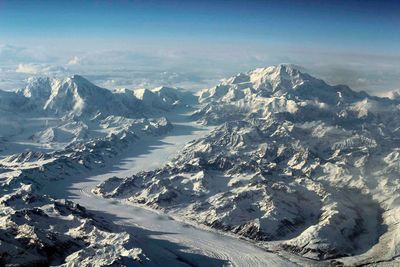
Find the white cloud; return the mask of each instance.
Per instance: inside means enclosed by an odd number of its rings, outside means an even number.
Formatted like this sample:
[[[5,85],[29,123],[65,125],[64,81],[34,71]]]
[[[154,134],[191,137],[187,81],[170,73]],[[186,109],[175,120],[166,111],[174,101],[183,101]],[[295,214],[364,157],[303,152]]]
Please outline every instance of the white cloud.
[[[73,58],[68,61],[67,65],[79,65],[81,63],[81,59],[79,57],[75,56]]]
[[[34,75],[38,74],[43,75],[64,75],[68,74],[68,70],[63,67],[59,66],[55,66],[42,64],[33,64],[29,63],[31,64],[18,64],[18,65],[15,71],[17,73],[21,73]]]
[[[18,73],[35,74],[37,74],[39,72],[39,68],[38,65],[28,64],[19,64],[15,71]]]
[[[398,88],[400,84],[400,55],[389,56],[383,55],[358,54],[354,52],[336,51],[286,46],[278,46],[239,43],[233,46],[224,42],[207,45],[188,42],[184,44],[166,41],[160,42],[137,42],[128,46],[121,43],[90,43],[76,45],[55,40],[52,44],[48,43],[44,46],[42,41],[35,43],[24,43],[25,47],[10,45],[0,45],[0,67],[4,69],[0,74],[7,72],[7,79],[14,79],[18,80],[28,75],[65,75],[74,73],[89,76],[108,87],[124,86],[135,87],[144,85],[149,87],[162,85],[179,86],[196,90],[213,85],[220,79],[258,67],[267,66],[284,62],[289,62],[305,67],[311,74],[332,84],[346,84],[354,89],[377,93]]]
[[[50,60],[53,58],[44,47],[37,47],[39,46],[31,47],[27,47],[17,46],[9,44],[0,44],[0,58],[1,64],[14,64],[17,62],[28,62],[43,63]]]

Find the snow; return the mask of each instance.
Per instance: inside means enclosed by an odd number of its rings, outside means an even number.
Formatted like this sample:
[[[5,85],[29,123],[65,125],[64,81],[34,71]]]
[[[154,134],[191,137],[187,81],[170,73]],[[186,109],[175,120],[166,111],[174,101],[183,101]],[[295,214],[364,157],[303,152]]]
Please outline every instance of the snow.
[[[158,239],[165,240],[190,248],[189,250],[201,255],[205,255],[211,258],[206,265],[207,259],[199,262],[193,255],[183,260],[195,265],[202,265],[213,266],[212,258],[220,259],[219,265],[223,262],[229,263],[235,266],[263,266],[270,264],[277,266],[292,266],[292,264],[273,254],[268,253],[250,243],[245,242],[232,237],[224,236],[214,232],[200,230],[186,224],[173,220],[166,215],[145,210],[125,204],[97,198],[91,193],[91,189],[100,182],[110,177],[110,175],[123,177],[144,170],[149,170],[160,167],[178,152],[186,143],[207,133],[207,129],[197,128],[196,125],[190,123],[176,124],[174,130],[170,135],[160,140],[159,145],[154,146],[154,142],[141,143],[141,147],[137,147],[132,158],[127,158],[123,164],[116,166],[117,170],[113,172],[108,172],[104,175],[89,177],[83,181],[73,185],[71,192],[75,201],[91,209],[107,212],[107,214],[120,218],[126,218],[117,223],[126,226],[133,225],[153,231],[159,231],[164,233],[156,238]],[[157,248],[152,248],[150,243],[151,254],[143,247],[143,251],[152,259],[151,255],[157,251]],[[170,249],[167,247],[162,247],[161,250]],[[162,266],[168,266],[164,262]]]
[[[65,266],[73,266],[78,264],[82,266],[90,266],[94,263],[98,266],[111,265],[118,266],[130,261],[140,261],[145,258],[140,248],[127,249],[123,247],[132,239],[127,232],[110,231],[111,225],[100,221],[82,207],[71,202],[56,200],[33,193],[32,186],[24,185],[17,190],[0,198],[1,219],[0,224],[0,251],[2,264],[29,265],[64,265],[62,260],[67,254]]]
[[[344,86],[332,86],[288,66],[280,65],[256,70],[227,79],[217,86],[200,92],[200,100],[204,105],[191,116],[205,124],[221,125],[208,135],[190,144],[174,159],[163,167],[103,182],[92,192],[108,198],[118,198],[125,202],[158,210],[188,220],[258,241],[262,246],[281,253],[285,250],[303,257],[331,263],[330,259],[344,263],[365,263],[377,261],[390,261],[396,258],[400,241],[397,234],[400,228],[394,224],[393,216],[398,210],[398,182],[395,178],[398,174],[397,162],[384,161],[399,144],[397,136],[399,112],[397,102],[356,92]],[[391,249],[383,250],[388,245]]]
[[[124,89],[113,91],[98,87],[79,75],[75,75],[64,79],[46,78],[41,77],[35,78],[30,78],[25,88],[16,92],[0,92],[1,115],[10,119],[1,121],[0,134],[2,138],[0,155],[6,156],[29,149],[45,151],[51,151],[63,149],[72,142],[89,140],[95,138],[113,134],[119,134],[123,131],[140,131],[152,128],[155,122],[164,120],[163,112],[192,104],[195,98],[190,92],[183,92],[179,89],[166,87],[156,88],[152,91],[145,89],[151,97],[141,98],[135,97],[134,90]],[[110,128],[105,127],[110,124]]]
[[[195,96],[178,88],[166,87],[136,90],[130,89],[108,90],[97,86],[77,75],[63,79],[43,78],[30,79],[26,88],[15,93],[0,92],[1,116],[8,116],[9,121],[2,121],[1,136],[0,208],[1,262],[32,264],[98,265],[203,266],[261,266],[389,264],[396,265],[400,246],[398,215],[400,207],[399,162],[399,111],[397,98],[381,98],[353,91],[346,86],[332,86],[299,70],[296,66],[283,64],[241,73],[199,93],[199,106]],[[55,251],[56,257],[49,257],[48,250]]]
[[[113,160],[109,160],[101,169],[80,169],[76,167],[72,168],[75,174],[60,180],[49,182],[41,181],[40,186],[40,191],[58,198],[67,198],[87,208],[92,213],[102,217],[107,221],[111,221],[120,227],[122,231],[134,236],[137,247],[129,250],[142,260],[143,264],[154,266],[177,266],[177,258],[192,265],[200,265],[207,261],[207,266],[218,266],[229,264],[244,266],[265,266],[265,264],[272,264],[278,266],[292,266],[292,264],[273,254],[268,253],[250,243],[232,237],[224,236],[214,232],[204,231],[171,219],[167,216],[142,209],[96,197],[91,193],[91,189],[100,182],[114,175],[122,176],[131,174],[141,170],[148,170],[162,166],[167,161],[190,141],[200,137],[208,132],[207,128],[197,126],[195,123],[182,122],[178,119],[171,133],[158,141],[156,137],[142,138],[141,142],[131,144],[132,150],[124,150]],[[100,252],[93,252],[90,247],[83,252],[75,252],[67,257],[65,261],[73,263],[78,261],[87,262],[94,261],[99,264],[109,259],[108,253],[129,253],[116,245],[111,252],[108,246]],[[17,163],[25,162],[27,170],[44,163],[43,156],[31,154],[16,159],[11,158],[4,161],[11,168]],[[73,236],[79,235],[78,229],[73,229],[68,233]],[[50,174],[46,177],[51,177],[49,165],[43,169]],[[150,261],[143,260],[142,252]],[[158,233],[154,239],[149,233]],[[47,162],[54,165],[51,157]],[[119,158],[125,158],[120,164]],[[34,159],[41,159],[40,164]],[[107,238],[112,242],[112,236]],[[100,241],[108,244],[109,241]],[[9,173],[7,175],[16,176]],[[105,253],[100,257],[101,253]]]

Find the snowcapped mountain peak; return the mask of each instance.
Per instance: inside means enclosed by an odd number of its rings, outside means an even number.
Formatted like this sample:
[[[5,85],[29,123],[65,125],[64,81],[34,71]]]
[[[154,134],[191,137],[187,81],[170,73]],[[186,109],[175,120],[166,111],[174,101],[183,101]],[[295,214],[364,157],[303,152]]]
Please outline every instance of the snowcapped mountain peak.
[[[98,86],[92,83],[85,78],[79,75],[75,75],[61,79],[44,77],[37,77],[29,78],[27,86],[18,93],[26,98],[29,104],[29,110],[35,110],[39,112],[48,112],[53,115],[62,116],[67,115],[92,117],[95,114],[101,113],[104,115],[125,115],[135,113],[139,108],[138,104],[139,100],[134,96],[133,91],[115,92]]]
[[[82,115],[84,108],[90,106],[87,102],[100,103],[104,102],[106,96],[112,94],[109,90],[99,87],[93,84],[81,76],[77,75],[72,76],[61,80],[56,80],[52,83],[51,92],[49,97],[44,106],[44,110],[51,110],[57,113],[71,112],[78,116]]]
[[[295,66],[291,64],[280,64],[276,65],[267,67],[257,68],[252,71],[249,72],[254,75],[269,76],[272,78],[276,78],[280,77],[289,78],[287,77],[297,76],[301,74],[300,70]]]
[[[133,90],[126,88],[116,88],[118,89],[114,89],[113,92],[120,94],[133,94]]]
[[[322,80],[316,78],[302,71],[302,68],[291,64],[280,64],[273,66],[255,69],[245,73],[240,73],[223,81],[218,85],[209,89],[202,90],[199,94],[199,101],[202,103],[219,101],[228,102],[237,101],[242,99],[247,101],[256,98],[261,99],[283,96],[288,99],[299,101],[310,100],[335,105],[338,103],[357,101],[369,96],[365,93],[355,92],[346,86],[339,85],[335,86],[329,85]]]
[[[160,109],[168,110],[176,106],[183,105],[190,105],[198,101],[197,100],[192,93],[183,91],[177,88],[161,86],[150,90],[145,88],[135,89],[134,92],[135,97],[141,100],[144,105]]]
[[[387,97],[392,100],[396,100],[396,101],[400,100],[400,90],[393,90],[389,92],[386,94],[386,98]]]
[[[73,89],[74,90],[80,90],[78,91],[82,92],[85,90],[101,89],[106,90],[95,85],[83,77],[75,74],[71,76],[64,79],[58,80],[56,80],[54,88],[60,90],[58,89],[64,88],[65,90],[69,90]]]
[[[33,77],[29,78],[26,87],[20,91],[26,98],[28,98],[32,107],[36,107],[36,109],[49,110],[53,112],[60,113],[61,109],[55,108],[58,104],[62,104],[65,109],[67,106],[71,106],[71,102],[73,98],[75,103],[83,100],[79,98],[81,93],[89,88],[98,88],[80,75],[74,75],[63,79],[59,79],[47,77]],[[78,110],[78,105],[74,107]]]
[[[193,103],[197,103],[197,99],[192,93],[183,91],[177,88],[169,87],[161,87],[153,89],[137,89],[135,90],[126,88],[111,90],[97,86],[85,78],[79,75],[75,75],[64,78],[36,77],[29,78],[25,88],[16,92],[5,93],[0,91],[0,102],[4,110],[11,111],[19,110],[27,112],[33,112],[41,115],[61,117],[84,117],[90,119],[96,117],[101,114],[103,116],[122,116],[132,118],[136,118],[146,114],[153,114],[158,113],[162,110],[170,110],[178,105],[185,106]]]
[[[89,81],[82,76],[77,74],[75,74],[73,75],[68,78],[66,78],[77,82],[83,82],[90,83]]]
[[[248,75],[244,73],[238,73],[238,74],[230,78],[225,81],[227,83],[235,84],[239,84],[251,81]]]
[[[137,97],[139,99],[144,101],[149,98],[155,98],[155,94],[150,90],[145,88],[138,88],[140,89],[135,89],[134,92],[135,97]]]
[[[157,87],[151,90],[156,94],[157,94],[160,99],[164,102],[174,106],[175,105],[181,104],[188,105],[196,104],[197,102],[197,97],[196,97],[191,93],[175,87],[171,87],[161,86],[162,87]]]
[[[262,68],[258,68],[245,73],[240,73],[228,79],[224,80],[217,86],[199,92],[199,102],[205,104],[194,116],[201,119],[204,123],[216,124],[225,121],[246,117],[250,118],[260,116],[267,118],[271,116],[278,116],[296,118],[296,120],[315,120],[317,116],[322,120],[330,120],[338,115],[338,120],[345,121],[361,118],[365,120],[373,119],[380,114],[389,114],[399,109],[393,105],[398,101],[371,96],[364,92],[357,92],[344,85],[330,85],[302,71],[300,67],[284,64]]]
[[[251,83],[253,83],[256,89],[267,89],[272,90],[272,92],[282,91],[286,92],[287,91],[295,89],[299,86],[307,82],[319,81],[308,74],[303,73],[297,68],[293,65],[289,64],[279,64],[279,65],[263,68],[258,68],[248,73]]]
[[[163,86],[158,86],[160,87],[156,87],[152,89],[153,92],[168,91],[174,91],[179,89]]]
[[[226,80],[226,83],[238,84],[243,83],[250,82],[254,84],[260,84],[258,85],[264,84],[267,82],[271,83],[276,83],[280,81],[287,80],[298,80],[307,79],[308,75],[303,73],[297,68],[293,65],[289,64],[281,64],[267,67],[257,68],[246,73],[240,73],[235,76],[230,78]]]

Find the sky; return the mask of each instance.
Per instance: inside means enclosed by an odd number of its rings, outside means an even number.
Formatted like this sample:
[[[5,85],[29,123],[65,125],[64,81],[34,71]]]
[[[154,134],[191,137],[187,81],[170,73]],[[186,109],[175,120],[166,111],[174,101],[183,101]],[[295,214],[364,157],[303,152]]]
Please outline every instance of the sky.
[[[219,79],[255,68],[282,63],[292,63],[304,67],[308,72],[333,84],[344,83],[357,90],[363,90],[376,94],[400,88],[400,1],[342,0],[252,1],[238,0],[158,1],[154,0],[140,1],[119,0],[113,1],[39,1],[0,0],[0,89],[11,90],[23,85],[25,78],[35,75],[63,76],[78,73],[107,88],[126,87],[148,87],[162,85],[173,85],[196,90],[216,84]]]

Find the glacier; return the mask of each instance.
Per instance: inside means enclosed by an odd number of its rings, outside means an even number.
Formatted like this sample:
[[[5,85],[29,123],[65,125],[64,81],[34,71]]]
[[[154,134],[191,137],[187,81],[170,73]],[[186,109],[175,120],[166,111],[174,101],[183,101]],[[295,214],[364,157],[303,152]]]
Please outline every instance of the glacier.
[[[399,218],[399,123],[400,103],[397,97],[385,98],[354,91],[346,85],[330,85],[286,63],[238,74],[194,95],[179,88],[166,87],[111,90],[99,87],[79,75],[58,79],[45,77],[29,79],[26,87],[15,92],[0,91],[0,115],[8,120],[1,120],[0,135],[0,213],[0,264],[84,265],[145,266],[302,266],[396,266],[399,262],[400,237]]]

